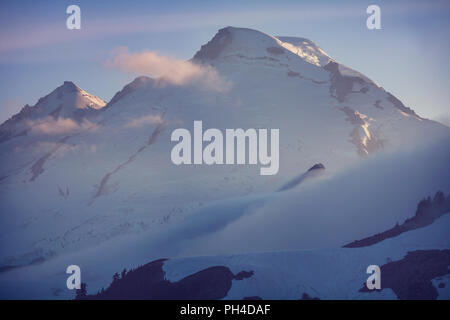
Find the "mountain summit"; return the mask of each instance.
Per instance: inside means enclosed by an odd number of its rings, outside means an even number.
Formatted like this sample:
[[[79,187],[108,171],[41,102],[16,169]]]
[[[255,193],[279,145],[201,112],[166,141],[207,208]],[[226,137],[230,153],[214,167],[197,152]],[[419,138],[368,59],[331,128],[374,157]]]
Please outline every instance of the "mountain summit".
[[[215,64],[219,61],[228,61],[240,59],[250,61],[271,61],[284,60],[288,63],[296,60],[292,55],[300,57],[303,61],[318,67],[323,67],[332,62],[336,62],[321,48],[314,42],[306,38],[286,36],[272,36],[256,30],[244,28],[226,27],[218,31],[217,34],[194,55],[193,60],[203,63]],[[359,77],[369,83],[373,83],[370,79],[360,73],[341,64],[338,64],[340,72],[345,75]]]
[[[25,105],[18,114],[15,115],[0,125],[0,143],[16,137],[27,135],[31,128],[33,123],[44,121],[47,119],[59,119],[57,118],[71,119],[78,122],[85,118],[88,118],[107,105],[106,102],[100,98],[88,93],[70,81],[64,81],[63,84],[44,97],[40,98],[34,106]]]
[[[245,56],[255,58],[267,55],[272,56],[277,56],[289,51],[298,56],[307,62],[319,66],[323,66],[332,60],[321,48],[312,41],[304,38],[279,36],[279,37],[272,36],[259,31],[245,28],[227,27],[219,30],[217,34],[195,54],[194,60],[205,61],[229,57],[233,55]]]

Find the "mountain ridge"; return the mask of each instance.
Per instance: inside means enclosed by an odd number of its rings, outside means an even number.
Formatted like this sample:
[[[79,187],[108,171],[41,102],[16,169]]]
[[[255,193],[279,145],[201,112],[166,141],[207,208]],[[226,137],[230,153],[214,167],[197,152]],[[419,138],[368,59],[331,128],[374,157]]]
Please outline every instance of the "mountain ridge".
[[[95,114],[100,110],[106,106],[106,102],[100,98],[86,92],[71,81],[64,81],[64,83],[46,95],[40,98],[34,106],[26,105],[17,113],[5,121],[0,126],[0,143],[4,142],[10,139],[27,135],[33,128],[35,122],[47,121],[47,119],[72,119],[77,122],[81,122],[84,118],[88,118]]]

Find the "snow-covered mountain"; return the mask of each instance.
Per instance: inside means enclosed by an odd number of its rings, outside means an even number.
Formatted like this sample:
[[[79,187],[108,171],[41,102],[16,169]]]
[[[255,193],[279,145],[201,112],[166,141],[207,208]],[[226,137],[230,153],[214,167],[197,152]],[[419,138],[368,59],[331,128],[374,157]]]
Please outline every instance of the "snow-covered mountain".
[[[57,88],[49,94],[41,99],[33,106],[25,105],[20,112],[3,123],[0,127],[0,143],[18,137],[25,136],[31,133],[59,133],[58,130],[63,130],[62,126],[75,128],[77,122],[90,117],[106,105],[106,102],[99,98],[88,93],[69,81],[65,81],[64,84]]]
[[[415,149],[449,140],[450,128],[435,122],[422,118],[391,94],[360,73],[335,61],[313,42],[302,38],[272,36],[250,29],[228,27],[221,30],[188,62],[214,72],[220,88],[203,85],[201,81],[170,82],[163,78],[138,77],[115,95],[107,105],[103,100],[87,93],[70,82],[66,82],[32,107],[27,107],[0,126],[0,220],[0,265],[4,270],[47,260],[107,243],[137,235],[150,242],[148,235],[158,234],[158,241],[179,241],[172,233],[198,234],[189,226],[198,224],[197,217],[202,217],[205,231],[229,222],[244,215],[246,224],[232,224],[230,228],[252,235],[245,212],[255,205],[264,206],[287,192],[313,188],[288,200],[297,205],[279,206],[280,214],[292,217],[295,206],[323,213],[325,227],[333,229],[334,222],[329,213],[332,207],[337,216],[346,209],[356,193],[363,201],[346,214],[348,233],[337,235],[319,247],[340,245],[369,235],[378,228],[361,229],[361,221],[378,221],[378,227],[386,227],[409,216],[420,199],[441,190],[448,194],[443,163],[448,152],[436,153],[437,159],[424,171],[414,162],[414,179],[408,182],[408,156],[398,180],[354,170],[365,162],[374,163],[391,153],[408,153]],[[274,176],[259,176],[259,165],[174,165],[170,160],[172,130],[182,127],[192,130],[194,120],[202,120],[204,128],[278,128],[280,132],[280,171]],[[313,201],[320,193],[321,180],[344,176],[325,188],[328,192],[342,195],[346,201]],[[325,169],[321,175],[297,184],[298,178],[316,163],[322,163]],[[383,192],[391,188],[386,198],[396,203],[395,210],[377,217]],[[291,245],[299,250],[313,246],[316,238],[308,237]],[[197,242],[184,252],[214,254],[214,248],[198,248]],[[237,247],[235,242],[226,248],[218,248],[216,253],[228,253]],[[232,240],[226,232],[213,235],[212,239]],[[158,246],[160,256],[179,251]],[[357,211],[361,214],[358,225],[351,225]],[[247,249],[265,250],[256,244]],[[367,174],[368,187],[357,179],[365,179]],[[386,170],[382,174],[396,176],[392,171]],[[275,214],[273,207],[263,215]],[[290,247],[286,244],[270,250]],[[275,190],[283,190],[276,196],[272,195]],[[339,224],[338,232],[344,230],[344,225]],[[436,170],[443,170],[444,174],[436,175]],[[352,171],[361,174],[356,179]],[[361,193],[367,187],[369,194]]]

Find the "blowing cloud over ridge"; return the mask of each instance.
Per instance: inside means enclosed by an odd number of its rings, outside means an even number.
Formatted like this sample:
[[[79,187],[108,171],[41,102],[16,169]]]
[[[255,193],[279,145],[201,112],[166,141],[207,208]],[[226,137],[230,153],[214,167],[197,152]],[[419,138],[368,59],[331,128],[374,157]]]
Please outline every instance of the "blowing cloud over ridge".
[[[206,89],[217,91],[225,91],[230,88],[231,83],[220,76],[218,72],[213,67],[206,65],[201,65],[185,60],[176,59],[161,55],[154,51],[145,51],[137,53],[132,53],[125,47],[120,47],[112,51],[110,58],[105,61],[105,66],[111,68],[117,68],[124,71],[134,73],[138,75],[146,75],[155,78],[160,78],[163,82],[179,86],[191,84],[196,84]]]

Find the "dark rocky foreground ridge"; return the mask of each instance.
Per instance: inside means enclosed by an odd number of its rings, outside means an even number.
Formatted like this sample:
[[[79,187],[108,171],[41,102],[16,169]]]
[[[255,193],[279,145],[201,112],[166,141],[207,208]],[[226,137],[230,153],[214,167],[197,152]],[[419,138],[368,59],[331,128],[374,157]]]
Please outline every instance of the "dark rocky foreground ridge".
[[[419,202],[415,215],[409,219],[405,220],[403,224],[397,224],[392,228],[383,232],[367,237],[363,239],[354,241],[343,246],[345,248],[351,248],[371,246],[372,245],[380,242],[386,239],[395,237],[405,232],[431,225],[435,220],[445,214],[450,213],[450,195],[447,197],[440,191],[435,194],[434,198],[428,197]]]
[[[253,276],[253,271],[242,271],[234,275],[226,266],[216,266],[205,269],[188,276],[176,282],[171,282],[165,279],[165,274],[162,268],[166,259],[161,259],[149,263],[134,270],[129,271],[123,270],[121,274],[116,273],[110,286],[106,289],[94,295],[87,295],[86,283],[82,285],[82,289],[78,290],[76,299],[85,300],[104,300],[127,299],[141,300],[145,299],[154,300],[210,300],[221,299],[226,296],[232,285],[232,280],[241,280]]]
[[[388,288],[392,289],[396,295],[400,300],[435,300],[439,296],[437,289],[432,285],[432,280],[439,277],[445,276],[449,274],[450,258],[450,250],[419,250],[410,252],[401,260],[390,262],[380,267],[381,271],[381,290]],[[364,284],[359,292],[370,292]],[[442,281],[439,285],[440,289],[446,286]]]
[[[171,282],[165,279],[165,274],[163,270],[164,258],[149,263],[128,272],[124,270],[120,275],[116,273],[110,286],[93,295],[87,295],[87,285],[82,283],[82,289],[77,290],[76,300],[126,300],[130,299],[139,300],[213,300],[225,298],[232,286],[232,280],[242,280],[253,276],[253,271],[242,271],[234,275],[227,266],[215,266],[204,269],[175,282]],[[407,253],[405,257],[399,260],[389,262],[381,266],[381,289],[376,291],[380,291],[384,289],[391,289],[400,300],[436,300],[439,295],[438,289],[434,286],[432,280],[437,280],[438,288],[443,289],[446,285],[442,277],[448,277],[450,262],[450,250],[415,250]],[[303,293],[300,300],[319,300],[319,297],[310,297],[307,293]],[[242,300],[263,300],[258,296],[243,296]],[[368,290],[364,283],[359,292],[374,292]]]

